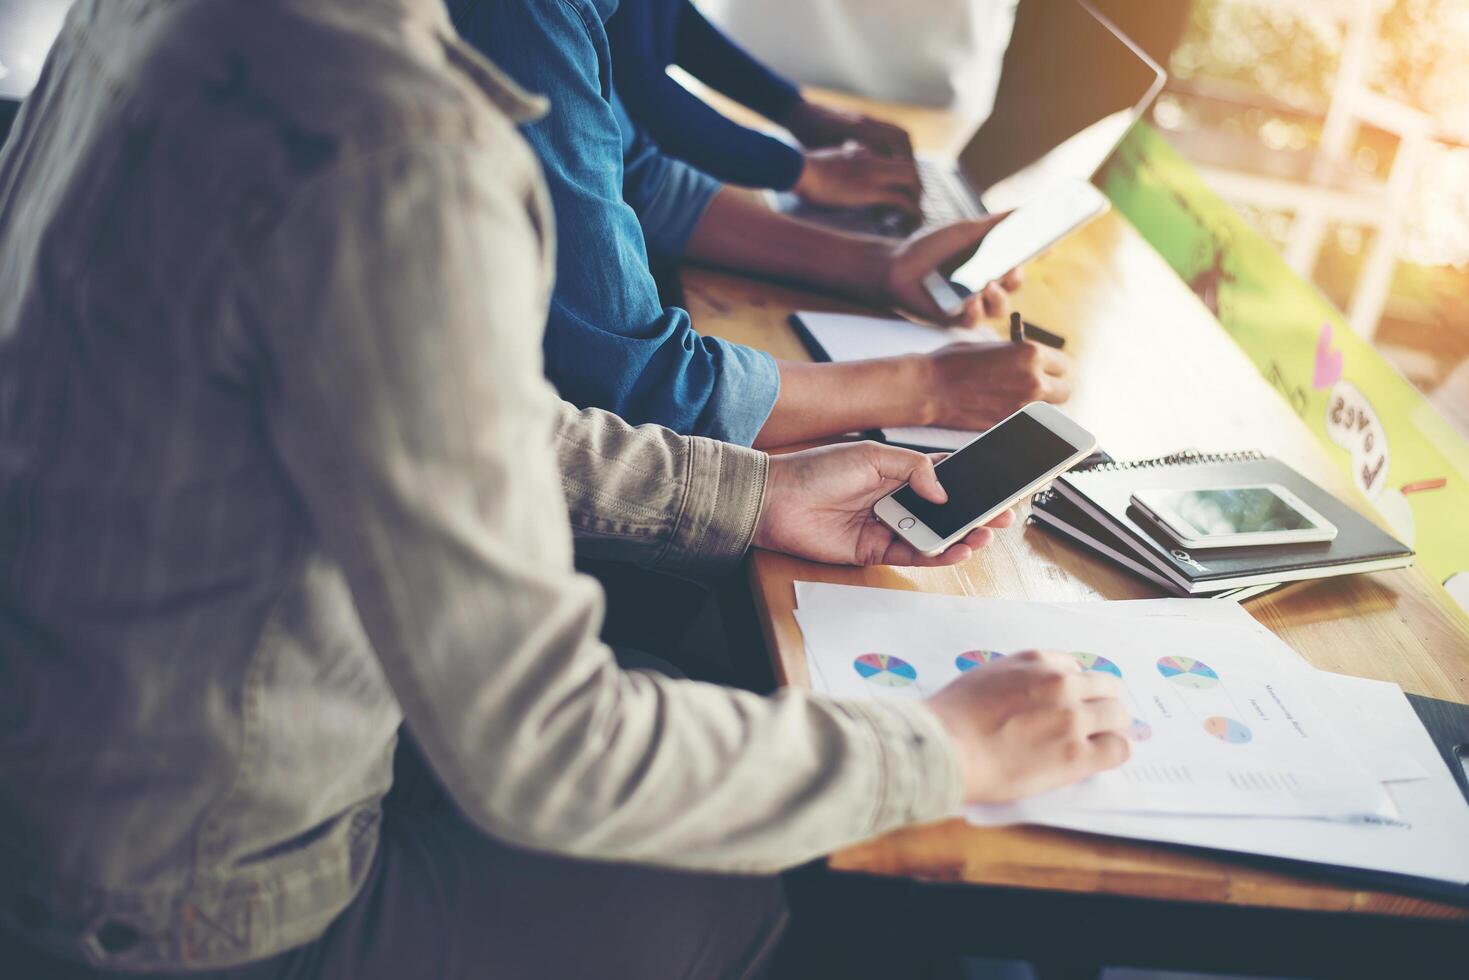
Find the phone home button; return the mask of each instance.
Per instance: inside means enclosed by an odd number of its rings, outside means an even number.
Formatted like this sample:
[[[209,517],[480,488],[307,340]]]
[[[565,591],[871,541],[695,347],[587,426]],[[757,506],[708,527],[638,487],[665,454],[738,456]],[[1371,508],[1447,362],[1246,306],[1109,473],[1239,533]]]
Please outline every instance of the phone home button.
[[[916,522],[914,518],[909,517],[901,519],[898,523],[899,529],[906,530],[913,528]]]

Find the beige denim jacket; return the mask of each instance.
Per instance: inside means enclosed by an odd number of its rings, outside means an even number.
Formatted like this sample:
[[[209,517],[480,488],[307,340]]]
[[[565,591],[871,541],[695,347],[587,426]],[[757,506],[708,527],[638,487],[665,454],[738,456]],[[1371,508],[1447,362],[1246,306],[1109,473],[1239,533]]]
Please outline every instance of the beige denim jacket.
[[[536,167],[513,124],[545,109],[455,39],[439,0],[79,0],[0,160],[0,925],[60,954],[127,970],[209,968],[261,958],[314,938],[353,897],[373,856],[397,730],[406,718],[436,773],[470,820],[502,840],[558,853],[704,869],[771,872],[900,824],[945,816],[959,805],[959,770],[942,728],[922,705],[837,705],[793,690],[773,698],[620,670],[599,640],[600,590],[572,569],[573,538],[588,552],[678,571],[716,570],[747,551],[762,504],[765,456],[561,404],[541,375],[541,333],[553,265],[550,214]]]

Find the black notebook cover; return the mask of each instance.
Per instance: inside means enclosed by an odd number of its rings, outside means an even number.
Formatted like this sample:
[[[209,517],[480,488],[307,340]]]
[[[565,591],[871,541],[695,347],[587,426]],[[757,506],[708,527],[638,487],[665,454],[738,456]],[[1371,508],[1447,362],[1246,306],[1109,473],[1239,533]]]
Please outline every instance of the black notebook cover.
[[[1097,520],[1186,591],[1196,593],[1258,583],[1290,581],[1410,565],[1413,551],[1284,463],[1252,452],[1217,455],[1188,454],[1137,463],[1105,464],[1065,474],[1055,484],[1056,491]],[[1130,504],[1130,495],[1141,490],[1205,488],[1273,483],[1285,486],[1338,527],[1336,540],[1321,543],[1184,551],[1151,524]]]
[[[1136,555],[1126,542],[1069,500],[1049,488],[1033,496],[1031,521],[1048,532],[1059,535],[1083,547],[1104,559],[1119,565],[1140,578],[1175,595],[1199,598],[1227,598],[1240,601],[1271,591],[1275,583],[1213,591],[1191,593],[1179,585],[1171,582],[1146,560]]]

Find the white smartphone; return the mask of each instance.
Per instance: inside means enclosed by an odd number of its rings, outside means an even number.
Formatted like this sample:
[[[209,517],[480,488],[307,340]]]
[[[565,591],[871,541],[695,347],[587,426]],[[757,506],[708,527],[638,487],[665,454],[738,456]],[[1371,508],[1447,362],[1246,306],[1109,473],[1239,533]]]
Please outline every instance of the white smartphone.
[[[1138,491],[1130,501],[1157,526],[1182,547],[1194,550],[1203,549],[1332,541],[1336,536],[1337,528],[1287,488],[1278,484],[1257,484],[1244,486]]]
[[[1096,446],[1096,438],[1052,405],[1038,402],[1025,406],[937,464],[936,471],[949,499],[945,504],[935,504],[921,498],[907,485],[879,500],[873,508],[878,519],[925,556],[937,555],[973,530],[1039,489],[1090,454]]]
[[[937,305],[949,315],[958,314],[964,297],[1003,277],[1007,273],[1033,259],[1055,243],[1108,210],[1110,206],[1106,197],[1088,182],[1075,180],[1063,184],[1019,207],[991,229],[980,243],[973,256],[947,279],[935,272],[926,276],[922,283]]]

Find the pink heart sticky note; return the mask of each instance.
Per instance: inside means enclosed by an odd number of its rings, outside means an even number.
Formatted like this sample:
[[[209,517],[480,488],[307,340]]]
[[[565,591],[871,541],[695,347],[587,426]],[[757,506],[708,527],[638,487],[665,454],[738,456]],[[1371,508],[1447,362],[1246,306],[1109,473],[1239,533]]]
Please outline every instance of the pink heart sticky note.
[[[1340,380],[1343,370],[1344,356],[1342,351],[1331,349],[1332,327],[1330,322],[1325,322],[1322,326],[1316,349],[1313,377],[1313,386],[1318,389],[1329,388]]]

